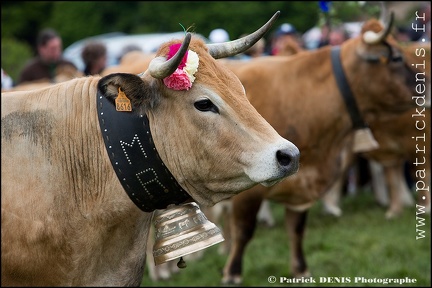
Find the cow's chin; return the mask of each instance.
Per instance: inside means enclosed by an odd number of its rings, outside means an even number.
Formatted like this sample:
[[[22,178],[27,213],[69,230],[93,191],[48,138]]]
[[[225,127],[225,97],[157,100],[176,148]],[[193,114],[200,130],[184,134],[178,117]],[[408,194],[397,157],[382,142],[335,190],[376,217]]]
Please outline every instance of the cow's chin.
[[[262,182],[260,182],[260,184],[266,187],[270,187],[282,181],[284,179],[277,179],[275,180],[270,180]]]
[[[211,207],[218,203],[222,201],[231,199],[234,196],[239,193],[232,192],[228,192],[224,191],[226,192],[213,193],[210,197],[203,197],[203,195],[194,195],[193,197],[193,201],[197,203],[198,205],[207,207]]]

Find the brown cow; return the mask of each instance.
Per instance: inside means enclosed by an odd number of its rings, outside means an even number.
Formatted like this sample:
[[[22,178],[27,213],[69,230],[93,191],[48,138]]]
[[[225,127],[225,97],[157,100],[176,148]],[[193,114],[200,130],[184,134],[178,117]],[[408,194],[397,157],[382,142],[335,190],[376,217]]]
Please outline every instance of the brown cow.
[[[302,239],[306,223],[307,211],[333,184],[348,165],[349,152],[353,144],[353,124],[337,85],[331,62],[332,47],[327,46],[313,51],[308,51],[287,57],[267,57],[254,59],[240,65],[230,65],[245,87],[249,99],[263,117],[282,135],[291,139],[299,148],[302,154],[299,173],[272,187],[256,186],[234,197],[231,224],[231,250],[223,272],[223,283],[242,283],[242,261],[245,248],[252,237],[256,226],[256,214],[264,198],[284,204],[291,252],[290,269],[293,276],[300,277],[310,274],[303,254]],[[360,36],[345,41],[340,47],[342,65],[354,96],[361,116],[367,124],[376,118],[393,117],[414,107],[411,97],[415,91],[415,75],[410,66],[411,60],[408,54],[404,59],[400,57],[402,52],[392,37],[388,36],[391,25],[387,25],[384,29],[378,20],[372,19],[364,24]]]
[[[417,204],[424,206],[426,212],[430,212],[430,162],[422,159],[430,159],[430,128],[431,123],[430,116],[430,43],[413,42],[405,45],[401,48],[416,61],[412,63],[417,67],[416,80],[416,89],[420,95],[412,97],[418,107],[396,116],[388,118],[375,118],[370,121],[369,125],[380,147],[372,151],[361,154],[372,162],[370,164],[372,180],[372,187],[379,203],[389,207],[386,213],[386,218],[390,219],[396,217],[402,212],[404,205],[413,205],[412,194],[405,180],[404,165],[407,160],[413,166],[415,183],[415,189],[417,193]],[[323,202],[327,210],[337,214],[342,213],[339,205],[343,178],[324,195]]]
[[[279,12],[260,29],[246,37],[229,42],[208,45],[190,33],[185,33],[184,41],[174,40],[162,45],[147,71],[139,75],[118,73],[103,77],[97,76],[82,77],[42,89],[2,93],[1,100],[2,133],[1,232],[1,286],[139,286],[142,280],[146,257],[146,245],[153,212],[173,204],[180,204],[193,200],[202,205],[213,205],[257,184],[272,185],[297,171],[299,154],[297,147],[279,135],[248,101],[242,84],[234,74],[214,59],[242,53],[264,35],[277,16]]]

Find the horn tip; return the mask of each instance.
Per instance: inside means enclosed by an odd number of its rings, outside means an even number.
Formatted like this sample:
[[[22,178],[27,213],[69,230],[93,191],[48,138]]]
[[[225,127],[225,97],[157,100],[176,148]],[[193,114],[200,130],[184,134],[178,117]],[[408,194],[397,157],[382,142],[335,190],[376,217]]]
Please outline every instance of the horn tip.
[[[185,45],[189,45],[190,41],[191,41],[192,33],[188,32],[187,32],[184,39],[184,43]]]

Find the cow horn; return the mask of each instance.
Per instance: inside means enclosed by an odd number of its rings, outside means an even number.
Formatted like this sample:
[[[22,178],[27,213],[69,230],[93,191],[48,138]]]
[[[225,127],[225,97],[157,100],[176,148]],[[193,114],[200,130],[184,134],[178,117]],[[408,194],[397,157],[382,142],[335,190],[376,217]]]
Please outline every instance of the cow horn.
[[[390,19],[384,29],[383,29],[378,33],[376,33],[372,31],[366,31],[363,35],[363,40],[368,44],[377,44],[382,42],[389,34],[391,30],[393,23],[394,19],[394,15],[393,10],[390,14]]]
[[[213,58],[217,59],[234,56],[245,51],[256,43],[260,39],[262,38],[265,33],[269,30],[279,15],[281,11],[277,11],[268,22],[259,29],[251,34],[236,40],[231,41],[223,43],[217,43],[207,44],[208,50],[209,48],[209,53]]]
[[[168,60],[166,60],[166,57],[160,56],[155,58],[150,62],[148,70],[151,76],[158,79],[162,79],[167,77],[173,73],[174,73],[180,63],[188,49],[190,43],[191,37],[191,33],[187,32],[184,40],[180,48],[174,56]]]

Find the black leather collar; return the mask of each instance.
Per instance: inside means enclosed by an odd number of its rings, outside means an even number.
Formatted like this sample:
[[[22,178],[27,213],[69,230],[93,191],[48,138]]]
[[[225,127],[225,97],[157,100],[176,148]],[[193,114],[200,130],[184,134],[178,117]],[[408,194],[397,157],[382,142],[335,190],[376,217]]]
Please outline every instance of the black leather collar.
[[[133,112],[120,112],[116,111],[114,103],[110,102],[107,98],[98,91],[97,99],[97,106],[99,122],[106,148],[113,167],[119,180],[130,199],[142,210],[146,212],[151,212],[157,209],[163,209],[172,204],[178,205],[191,198],[181,187],[160,158],[153,142],[151,134],[147,115],[139,115]]]
[[[366,128],[367,126],[360,114],[356,101],[346,78],[340,59],[340,46],[333,46],[331,50],[331,59],[333,70],[336,80],[339,89],[341,93],[352,121],[354,129],[359,129]]]

